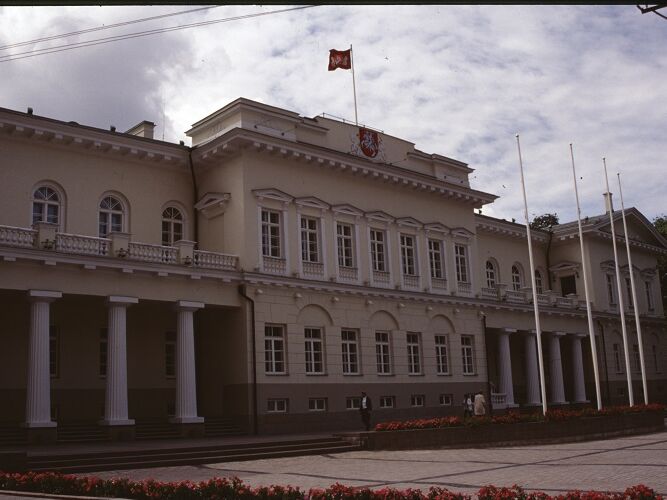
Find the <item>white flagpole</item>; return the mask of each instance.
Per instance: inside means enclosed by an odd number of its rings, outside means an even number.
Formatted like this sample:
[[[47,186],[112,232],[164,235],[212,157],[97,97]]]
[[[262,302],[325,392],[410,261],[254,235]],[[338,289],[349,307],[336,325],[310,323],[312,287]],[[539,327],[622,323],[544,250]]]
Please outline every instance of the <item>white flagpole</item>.
[[[524,202],[524,211],[526,226],[529,256],[529,260],[531,276],[531,281],[535,319],[539,369],[542,404],[543,414],[546,414],[547,410],[546,393],[544,371],[544,364],[542,346],[541,331],[536,288],[535,275],[530,228],[528,216],[528,210],[521,154],[519,134],[516,134],[521,180]]]
[[[351,70],[352,70],[353,86],[354,102],[355,112],[355,125],[358,126],[358,116],[357,107],[356,86],[354,68],[353,56],[352,43],[350,46]]]
[[[626,371],[626,375],[628,387],[629,405],[634,407],[634,399],[630,367],[630,362],[628,346],[627,331],[625,321],[623,293],[622,292],[620,277],[620,272],[616,244],[616,240],[613,216],[613,212],[611,204],[606,163],[606,158],[603,157],[603,162],[607,193],[609,216],[612,235],[612,243],[614,255],[619,307],[621,321],[622,335],[624,344],[624,348]]]
[[[648,405],[648,400],[647,385],[642,335],[639,314],[639,309],[637,300],[635,283],[633,275],[634,275],[629,242],[622,191],[620,177],[620,173],[617,173],[622,212],[622,216],[626,246],[628,262],[631,284],[632,296],[638,341],[638,345],[640,357],[640,361],[644,398],[644,403]]]
[[[594,373],[596,393],[597,405],[599,411],[602,407],[600,384],[597,353],[591,307],[587,274],[587,260],[585,256],[584,247],[583,234],[581,222],[581,213],[578,192],[574,158],[572,143],[569,144],[571,155],[574,187],[577,209],[577,215],[582,265],[582,270],[584,283],[585,297],[586,302],[589,333]]]

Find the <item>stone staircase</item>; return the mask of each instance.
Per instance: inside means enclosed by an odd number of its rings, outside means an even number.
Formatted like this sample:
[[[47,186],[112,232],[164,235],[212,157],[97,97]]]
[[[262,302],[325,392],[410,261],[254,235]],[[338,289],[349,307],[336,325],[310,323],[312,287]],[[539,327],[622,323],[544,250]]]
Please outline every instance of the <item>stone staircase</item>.
[[[135,439],[138,440],[166,439],[180,438],[178,428],[166,420],[158,419],[149,419],[147,420],[137,420],[135,423]]]
[[[84,421],[86,422],[69,422],[59,423],[57,429],[57,438],[58,442],[69,443],[77,443],[106,441],[108,438],[104,429],[96,422]]]
[[[246,434],[241,429],[234,425],[231,419],[223,417],[206,417],[205,422],[205,436],[208,437],[235,436],[239,436]]]
[[[26,444],[26,433],[25,429],[18,424],[8,423],[0,423],[0,446],[20,444]]]

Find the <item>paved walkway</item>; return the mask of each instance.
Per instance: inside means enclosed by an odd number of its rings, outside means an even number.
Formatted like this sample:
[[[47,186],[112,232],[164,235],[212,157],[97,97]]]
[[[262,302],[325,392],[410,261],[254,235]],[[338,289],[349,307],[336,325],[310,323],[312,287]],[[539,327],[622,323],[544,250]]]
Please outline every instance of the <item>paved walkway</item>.
[[[431,486],[442,486],[454,491],[472,493],[485,485],[510,486],[515,483],[529,490],[539,490],[554,494],[576,489],[585,490],[620,491],[631,485],[644,484],[667,496],[667,431],[653,434],[579,443],[495,448],[394,451],[362,451],[337,454],[223,463],[203,465],[100,472],[87,474],[103,478],[125,477],[137,480],[152,478],[165,481],[184,480],[200,481],[215,477],[237,476],[250,485],[292,485],[307,489],[313,487],[326,487],[337,482],[354,486],[411,488],[419,488],[425,491]]]

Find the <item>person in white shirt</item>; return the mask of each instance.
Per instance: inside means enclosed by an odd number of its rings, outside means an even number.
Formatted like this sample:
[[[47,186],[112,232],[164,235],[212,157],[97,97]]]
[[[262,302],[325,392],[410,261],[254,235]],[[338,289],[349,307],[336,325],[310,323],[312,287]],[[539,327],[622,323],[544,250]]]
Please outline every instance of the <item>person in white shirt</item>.
[[[371,417],[370,413],[372,410],[372,403],[371,399],[367,396],[365,392],[362,392],[361,395],[360,409],[360,413],[362,418],[362,421],[365,427],[366,431],[370,431],[370,417]]]

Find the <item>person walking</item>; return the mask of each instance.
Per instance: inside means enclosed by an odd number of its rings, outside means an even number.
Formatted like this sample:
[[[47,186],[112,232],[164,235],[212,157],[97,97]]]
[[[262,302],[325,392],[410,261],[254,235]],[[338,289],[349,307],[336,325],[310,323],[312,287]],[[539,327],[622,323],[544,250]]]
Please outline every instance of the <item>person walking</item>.
[[[372,407],[372,403],[371,398],[367,396],[365,392],[361,392],[360,412],[362,421],[365,427],[366,431],[370,431],[370,423]]]
[[[478,391],[474,398],[474,416],[484,416],[486,413],[486,401],[482,391]]]
[[[473,401],[472,396],[469,392],[464,395],[463,403],[464,413],[464,419],[471,417],[473,414]]]

